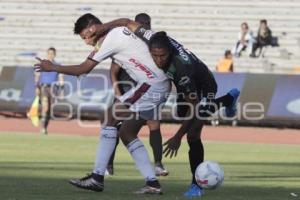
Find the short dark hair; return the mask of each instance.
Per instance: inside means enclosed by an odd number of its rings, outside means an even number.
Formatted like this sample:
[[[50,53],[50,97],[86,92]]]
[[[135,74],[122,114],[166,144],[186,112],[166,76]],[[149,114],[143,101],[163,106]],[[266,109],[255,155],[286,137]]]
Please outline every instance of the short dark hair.
[[[266,19],[262,19],[261,21],[260,19],[260,23],[264,23],[267,24],[267,20]]]
[[[244,26],[248,29],[249,28],[248,23],[244,22],[240,25],[243,26]]]
[[[56,49],[53,47],[49,47],[47,51],[53,51],[54,53],[55,55],[56,53]]]
[[[162,48],[168,50],[170,52],[172,52],[172,45],[166,33],[167,32],[162,31],[160,32],[158,32],[154,34],[151,38],[149,42],[149,49],[156,48]]]
[[[138,22],[141,20],[147,20],[151,21],[151,18],[148,14],[144,13],[140,13],[135,16],[135,21]]]
[[[225,59],[226,58],[230,55],[231,55],[231,51],[229,50],[225,50],[225,54],[224,52]]]
[[[102,22],[95,16],[90,13],[86,13],[88,14],[85,14],[78,18],[74,25],[74,34],[80,34],[82,31],[83,30],[89,26],[95,24],[102,24]]]

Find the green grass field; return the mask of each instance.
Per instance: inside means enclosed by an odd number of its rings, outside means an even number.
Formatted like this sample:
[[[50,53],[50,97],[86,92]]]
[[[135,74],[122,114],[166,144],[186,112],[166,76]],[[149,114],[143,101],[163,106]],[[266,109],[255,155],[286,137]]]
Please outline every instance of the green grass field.
[[[82,176],[91,171],[93,163],[98,138],[94,137],[67,136],[55,135],[43,136],[30,134],[0,133],[0,200],[15,200],[32,199],[45,200],[65,200],[70,199],[75,200],[112,199],[164,199],[168,200],[183,199],[182,195],[190,182],[190,177],[186,141],[182,145],[178,157],[164,160],[165,164],[171,173],[168,177],[160,179],[165,193],[160,196],[137,196],[131,192],[141,187],[144,183],[131,158],[123,145],[119,145],[115,165],[115,176],[106,178],[105,191],[101,193],[80,190],[68,184],[68,179]],[[202,199],[213,200],[279,200],[300,199],[300,146],[253,144],[243,144],[212,142],[205,142],[206,160],[216,160],[224,166],[225,172],[225,181],[221,188],[206,192]],[[299,197],[294,197],[289,193],[296,193]],[[144,141],[148,146],[148,141]]]

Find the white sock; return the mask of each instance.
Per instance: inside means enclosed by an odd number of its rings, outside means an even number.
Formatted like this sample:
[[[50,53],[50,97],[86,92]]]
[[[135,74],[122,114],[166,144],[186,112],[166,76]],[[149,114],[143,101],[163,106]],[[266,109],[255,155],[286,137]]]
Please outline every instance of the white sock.
[[[131,142],[127,145],[127,148],[135,162],[136,166],[139,170],[142,175],[146,181],[148,181],[157,180],[155,174],[155,173],[149,158],[148,153],[142,142],[137,138]]]
[[[96,155],[95,163],[93,173],[99,174],[100,175],[104,175],[105,173],[106,168],[110,158],[114,150],[116,142],[117,132],[117,128],[113,127],[106,126],[106,127],[101,128],[100,135],[100,140],[98,144]]]

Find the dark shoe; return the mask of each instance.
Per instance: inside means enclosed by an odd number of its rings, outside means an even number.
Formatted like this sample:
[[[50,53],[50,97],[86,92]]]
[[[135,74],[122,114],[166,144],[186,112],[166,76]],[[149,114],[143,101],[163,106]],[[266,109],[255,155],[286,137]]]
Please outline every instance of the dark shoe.
[[[82,178],[78,179],[73,179],[69,180],[69,183],[77,187],[88,190],[99,192],[103,191],[104,187],[104,185],[103,176],[95,174],[90,174]],[[99,180],[96,180],[97,179]]]
[[[237,109],[237,104],[236,106],[237,102],[238,98],[239,98],[240,92],[238,89],[235,88],[231,90],[227,93],[233,97],[233,101],[231,105],[225,108],[225,112],[227,117],[234,117],[236,115]]]

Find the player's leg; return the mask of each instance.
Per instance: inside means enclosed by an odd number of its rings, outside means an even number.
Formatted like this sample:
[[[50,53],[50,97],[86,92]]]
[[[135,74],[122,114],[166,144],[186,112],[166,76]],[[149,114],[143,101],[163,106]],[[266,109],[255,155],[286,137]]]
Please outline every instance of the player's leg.
[[[47,134],[47,128],[49,123],[50,117],[50,103],[51,99],[50,86],[46,85],[43,85],[41,89],[41,102],[42,106],[41,115],[41,123],[42,127],[41,132],[43,134]]]
[[[118,86],[122,95],[127,92],[131,89],[136,85],[135,81],[129,76],[125,70],[121,68],[118,75],[118,81],[119,81],[117,86]],[[119,143],[119,137],[117,137],[117,141],[112,155],[111,156],[107,167],[106,174],[107,175],[113,175],[114,173],[114,164],[115,154],[117,147]],[[117,125],[118,130],[121,126],[122,121],[117,124]]]
[[[155,166],[155,172],[156,176],[167,176],[169,173],[164,167],[162,163],[162,148],[163,150],[162,143],[162,137],[160,128],[160,124],[159,120],[148,120],[147,123],[147,125],[150,131],[149,138],[150,145],[152,148]]]
[[[110,158],[107,166],[107,171],[106,169],[105,175],[114,175],[114,162],[116,150],[119,143],[119,136],[117,136],[117,138],[114,150]],[[119,122],[117,125],[117,130],[119,130],[121,126],[122,122]]]
[[[203,117],[209,116],[218,110],[223,107],[225,107],[225,113],[227,117],[234,117],[237,111],[236,105],[240,92],[238,89],[234,88],[235,89],[231,89],[227,94],[222,96],[215,99],[214,97],[210,98],[209,97],[206,99],[208,104],[206,105],[200,106],[199,109],[203,114],[200,113],[200,116],[205,116]]]
[[[137,119],[130,119],[132,120],[127,120],[123,122],[121,128],[119,132],[120,137],[122,141],[127,148],[135,162],[136,166],[137,167],[144,178],[146,182],[146,186],[142,188],[135,193],[140,194],[144,194],[148,193],[155,194],[159,194],[163,191],[161,191],[161,187],[155,175],[155,173],[149,158],[148,153],[145,147],[142,142],[137,136],[138,133],[140,129],[144,124],[145,120],[141,119],[135,120]]]
[[[117,136],[116,140],[116,144],[115,145],[114,150],[109,160],[105,174],[106,175],[114,175],[114,162],[116,150],[119,143],[119,139],[120,140],[118,136]]]
[[[236,113],[237,109],[236,108],[236,103],[240,94],[240,91],[236,88],[230,90],[227,94],[217,98],[215,98],[215,96],[217,92],[217,84],[212,75],[211,78],[205,85],[201,85],[197,87],[198,89],[198,97],[203,99],[201,99],[201,101],[205,100],[206,102],[207,103],[202,103],[198,109],[199,109],[199,113],[200,117],[209,117],[218,110],[222,107],[225,107],[226,116],[229,117],[233,117]]]
[[[127,106],[120,104],[114,104],[106,111],[105,119],[102,124],[100,132],[100,140],[97,147],[96,153],[96,157],[94,167],[92,174],[87,176],[80,179],[74,179],[70,180],[71,184],[84,189],[96,191],[103,191],[104,187],[104,176],[107,165],[110,158],[115,148],[116,141],[117,135],[117,129],[116,125],[118,120],[115,118],[118,117],[114,115],[113,112],[118,112],[115,110],[127,110]],[[123,113],[124,116],[130,113],[129,109],[127,113]]]
[[[184,196],[189,197],[193,197],[202,196],[203,194],[203,189],[198,186],[196,181],[195,178],[195,172],[198,165],[204,161],[204,147],[201,138],[201,133],[204,123],[204,122],[197,119],[196,118],[192,124],[192,125],[187,134],[187,140],[189,147],[189,153],[188,151],[189,156],[189,160],[190,168],[192,176],[192,180],[191,184],[188,189],[184,194]]]
[[[192,183],[196,184],[195,177],[194,178],[195,171],[198,165],[203,162],[204,158],[204,149],[201,138],[201,133],[204,123],[205,122],[195,119],[190,129],[187,134],[187,141],[189,145],[189,158],[190,166],[192,174]]]

